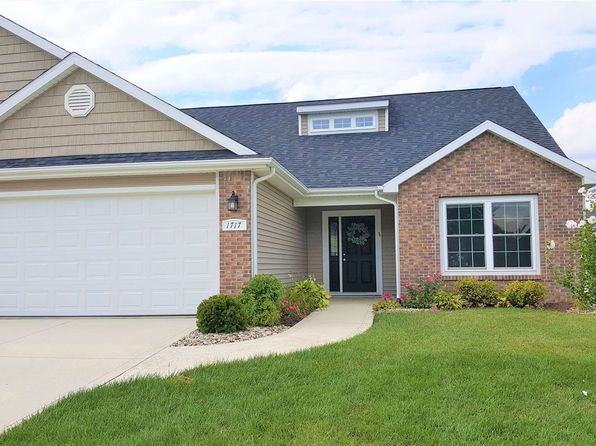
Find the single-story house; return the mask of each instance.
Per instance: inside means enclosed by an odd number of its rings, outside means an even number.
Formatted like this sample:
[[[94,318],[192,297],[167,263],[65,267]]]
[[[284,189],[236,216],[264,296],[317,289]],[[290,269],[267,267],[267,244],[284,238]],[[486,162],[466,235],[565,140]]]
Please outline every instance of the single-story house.
[[[201,300],[215,293],[237,293],[255,273],[272,273],[288,284],[309,274],[322,282],[331,293],[337,296],[399,294],[402,283],[440,271],[449,282],[466,275],[506,282],[522,278],[544,281],[554,302],[568,298],[553,281],[544,259],[545,242],[555,239],[554,263],[566,262],[569,233],[564,222],[580,213],[582,199],[576,192],[583,184],[596,183],[596,173],[567,157],[513,86],[332,100],[178,109],[78,54],[67,51],[4,17],[0,17],[0,316],[192,314]]]

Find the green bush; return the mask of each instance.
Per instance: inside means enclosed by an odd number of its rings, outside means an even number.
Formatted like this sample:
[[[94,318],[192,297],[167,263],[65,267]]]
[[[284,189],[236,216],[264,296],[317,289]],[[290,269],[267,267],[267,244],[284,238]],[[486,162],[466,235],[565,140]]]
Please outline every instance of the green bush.
[[[243,289],[239,298],[246,311],[249,325],[269,326],[279,324],[281,314],[278,305],[279,301],[284,298],[285,288],[281,281],[272,275],[256,275],[249,281]]]
[[[279,325],[281,322],[281,311],[279,305],[268,300],[265,300],[259,305],[258,312],[255,312],[254,325],[263,326],[270,326]]]
[[[465,300],[458,294],[452,292],[446,291],[441,291],[434,297],[434,304],[438,309],[443,310],[458,310],[463,308],[465,304]]]
[[[532,307],[543,306],[547,291],[544,285],[535,281],[515,281],[506,286],[502,294],[502,300],[506,306],[523,307],[527,306]]]
[[[207,333],[228,333],[240,331],[246,329],[248,320],[245,310],[238,298],[228,295],[214,295],[199,304],[197,311],[197,327],[200,332]]]
[[[454,292],[462,297],[468,306],[496,306],[499,302],[499,295],[496,283],[493,281],[483,281],[472,278],[465,278],[457,281],[454,288]]]
[[[286,308],[295,307],[293,311],[304,315],[321,308],[327,307],[331,297],[322,284],[318,283],[312,278],[306,278],[306,279],[295,282],[288,291],[286,298],[281,301],[282,307],[282,311],[285,315]]]
[[[396,300],[389,294],[385,293],[381,299],[381,300],[373,304],[373,310],[376,311],[392,310],[396,309],[401,308],[400,303]]]
[[[413,283],[405,282],[403,284],[405,291],[405,295],[398,299],[404,307],[413,308],[431,308],[435,297],[439,291],[443,288],[444,282],[442,275],[440,273],[414,279]]]
[[[401,306],[399,303],[393,300],[389,301],[385,300],[381,300],[373,304],[373,310],[377,312],[382,311],[399,309]]]

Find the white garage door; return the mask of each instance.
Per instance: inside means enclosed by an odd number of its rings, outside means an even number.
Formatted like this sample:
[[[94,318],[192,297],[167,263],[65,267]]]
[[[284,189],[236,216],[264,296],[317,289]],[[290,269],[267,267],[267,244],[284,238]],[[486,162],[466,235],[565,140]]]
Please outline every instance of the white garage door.
[[[44,192],[43,196],[22,197],[17,193],[10,197],[0,197],[0,316],[102,315],[141,315],[192,314],[201,300],[219,290],[218,210],[213,186],[186,186],[128,190],[111,189],[63,192]]]

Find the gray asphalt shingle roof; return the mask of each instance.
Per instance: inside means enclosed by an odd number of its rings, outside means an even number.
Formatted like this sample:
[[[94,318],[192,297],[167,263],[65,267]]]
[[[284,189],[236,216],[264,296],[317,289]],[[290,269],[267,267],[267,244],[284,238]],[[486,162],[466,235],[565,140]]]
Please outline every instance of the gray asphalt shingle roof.
[[[563,156],[563,152],[514,87],[504,87],[453,91],[377,96],[373,100],[389,100],[389,132],[379,132],[298,136],[297,106],[367,101],[374,98],[347,99],[183,109],[184,112],[223,133],[262,155],[273,157],[309,187],[348,187],[381,185],[430,155],[463,134],[485,121],[490,120]]]
[[[67,156],[36,158],[16,159],[0,160],[0,168],[50,167],[59,166],[100,164],[121,163],[157,162],[174,161],[215,160],[224,159],[235,159],[243,157],[226,150],[210,150],[208,151],[186,151],[164,152],[155,152],[124,154],[108,154],[86,155]]]
[[[505,87],[394,95],[349,99],[183,109],[182,111],[255,151],[260,155],[274,158],[310,188],[374,186],[383,184],[486,120],[490,120],[559,154],[565,156],[555,141],[516,90],[512,87]],[[389,131],[311,136],[299,136],[296,106],[349,103],[372,100],[389,100]],[[0,160],[0,168],[35,167],[165,161],[237,159],[244,158],[227,150],[214,151],[190,151],[126,154],[112,154]]]

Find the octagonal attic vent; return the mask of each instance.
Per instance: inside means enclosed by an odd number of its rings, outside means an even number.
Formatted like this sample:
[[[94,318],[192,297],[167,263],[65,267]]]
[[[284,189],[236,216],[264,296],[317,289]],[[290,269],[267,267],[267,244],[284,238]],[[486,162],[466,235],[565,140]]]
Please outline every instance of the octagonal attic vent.
[[[83,117],[88,115],[94,107],[95,103],[95,94],[87,85],[81,84],[83,85],[74,85],[66,92],[64,100],[64,107],[69,114],[74,117]]]

